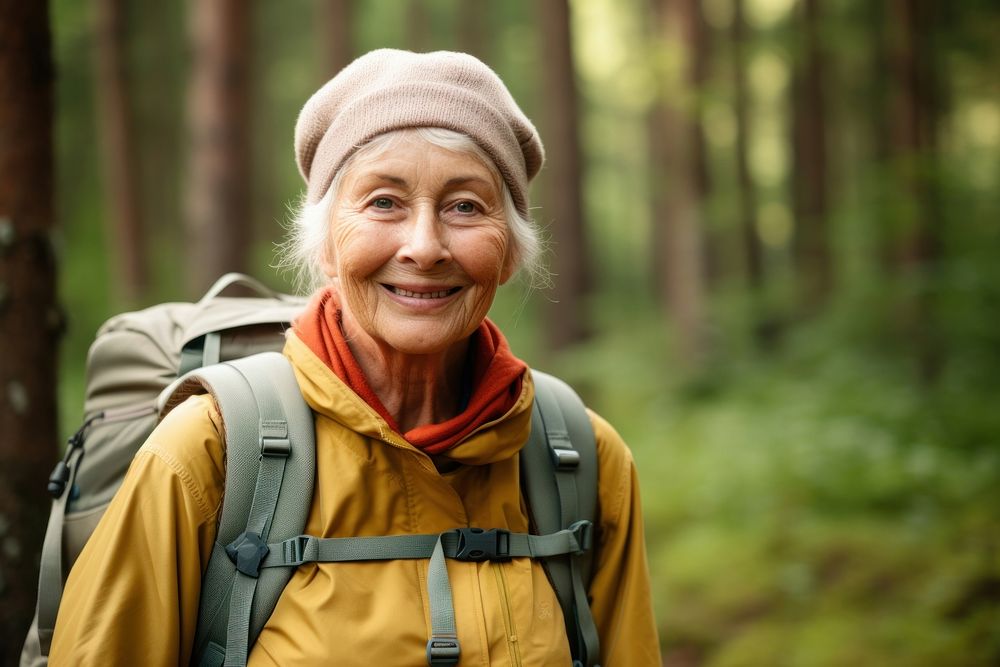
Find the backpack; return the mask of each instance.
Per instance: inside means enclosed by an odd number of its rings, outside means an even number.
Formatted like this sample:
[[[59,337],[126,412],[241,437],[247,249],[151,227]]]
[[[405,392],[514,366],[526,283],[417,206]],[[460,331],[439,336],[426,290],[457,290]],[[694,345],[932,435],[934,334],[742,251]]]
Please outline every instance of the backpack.
[[[47,486],[54,499],[42,550],[36,611],[20,660],[21,667],[45,666],[66,575],[116,492],[133,457],[158,422],[158,395],[179,376],[191,369],[268,350],[280,350],[284,343],[284,332],[306,303],[304,299],[278,294],[246,275],[231,273],[220,278],[197,303],[167,303],[113,317],[100,327],[87,357],[83,424],[68,442],[63,459],[57,463]],[[240,286],[258,295],[252,298],[220,296],[232,286]]]
[[[313,417],[300,392],[288,361],[276,352],[283,344],[283,331],[305,304],[302,299],[274,293],[247,276],[227,274],[196,304],[166,304],[112,318],[101,328],[89,354],[85,420],[54,471],[49,486],[55,499],[44,543],[37,612],[22,653],[21,666],[45,665],[64,578],[120,483],[134,453],[166,412],[192,394],[210,392],[218,403],[227,434],[226,487],[217,540],[204,577],[192,665],[242,665],[296,565],[313,561],[430,558],[428,581],[432,615],[432,634],[427,646],[428,664],[456,664],[459,657],[445,558],[480,560],[526,556],[541,558],[562,606],[575,665],[593,665],[598,657],[597,636],[583,582],[589,581],[591,528],[597,489],[595,440],[581,401],[564,383],[536,371],[531,435],[521,454],[522,491],[530,509],[534,534],[513,534],[501,529],[459,528],[442,534],[326,539],[301,535],[311,501],[315,462]],[[262,295],[256,298],[220,297],[222,290],[239,283]]]

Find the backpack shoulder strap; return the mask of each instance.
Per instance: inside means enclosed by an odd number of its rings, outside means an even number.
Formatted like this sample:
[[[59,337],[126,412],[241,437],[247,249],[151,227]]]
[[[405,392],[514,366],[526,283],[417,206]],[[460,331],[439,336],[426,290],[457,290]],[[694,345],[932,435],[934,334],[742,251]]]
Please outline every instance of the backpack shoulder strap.
[[[266,542],[289,539],[303,532],[312,497],[315,470],[315,441],[313,415],[302,396],[289,362],[280,353],[268,352],[193,371],[180,382],[166,401],[167,410],[191,394],[209,392],[219,407],[224,422],[226,454],[226,486],[216,541],[202,583],[202,593],[192,663],[204,665],[245,664],[249,649],[266,622],[293,571],[285,567],[258,571],[253,565],[266,555]]]
[[[594,523],[597,499],[597,460],[595,436],[582,400],[567,384],[556,378],[536,370],[532,370],[535,387],[531,434],[521,454],[521,468],[524,491],[536,529],[541,534],[554,533],[584,520]],[[546,568],[562,608],[575,664],[593,667],[599,659],[598,635],[588,603],[586,587],[590,580],[592,565],[592,550],[588,549],[584,554],[559,556],[545,560]]]

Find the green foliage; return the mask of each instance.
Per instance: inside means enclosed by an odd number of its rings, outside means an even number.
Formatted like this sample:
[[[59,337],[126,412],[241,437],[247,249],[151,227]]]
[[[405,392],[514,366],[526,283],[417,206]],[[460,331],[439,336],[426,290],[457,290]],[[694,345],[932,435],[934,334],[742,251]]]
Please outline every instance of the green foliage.
[[[1000,499],[1000,453],[994,445],[1000,422],[996,409],[1000,396],[996,382],[968,382],[957,359],[939,384],[928,388],[908,361],[873,347],[843,344],[852,326],[832,317],[791,338],[779,354],[765,359],[733,359],[699,378],[670,373],[657,322],[610,321],[594,341],[559,356],[559,372],[590,392],[589,400],[617,427],[633,448],[642,481],[655,600],[668,664],[747,665],[831,665],[852,664],[960,665],[993,664],[1000,658],[1000,536],[1000,522],[993,511]]]
[[[751,144],[768,160],[752,160],[767,275],[761,290],[749,290],[744,274],[734,162],[732,67],[726,33],[731,2],[705,2],[713,27],[713,77],[696,102],[705,114],[712,188],[704,222],[713,254],[708,329],[710,356],[703,368],[690,372],[674,357],[672,324],[650,285],[660,259],[650,247],[650,202],[660,186],[649,160],[646,114],[673,55],[651,44],[647,3],[589,0],[573,3],[585,159],[585,199],[595,289],[588,304],[593,338],[558,354],[545,349],[542,321],[551,294],[514,284],[502,290],[491,312],[520,357],[568,379],[620,432],[633,449],[641,476],[656,607],[668,665],[983,665],[1000,663],[1000,447],[1000,326],[1000,196],[1000,106],[996,94],[998,12],[988,0],[943,5],[932,54],[945,87],[935,156],[902,160],[934,189],[935,257],[910,271],[891,266],[886,255],[921,212],[892,165],[878,156],[890,130],[885,76],[877,66],[886,8],[857,0],[829,1],[822,34],[828,53],[831,172],[830,241],[836,285],[818,317],[805,321],[795,310],[798,279],[791,258],[787,95],[800,35],[789,19],[793,1],[748,0]],[[167,299],[184,299],[182,218],[184,101],[187,59],[183,5],[130,5],[130,47],[144,204],[155,283],[144,304],[123,304],[111,288],[94,105],[92,10],[90,4],[59,0],[53,4],[59,107],[57,130],[61,293],[68,315],[60,390],[62,431],[70,434],[80,420],[85,352],[99,324],[115,312]],[[301,187],[289,144],[301,102],[330,74],[323,69],[319,2],[257,4],[254,25],[254,220],[257,274],[280,286],[266,266]],[[539,89],[538,43],[545,37],[531,2],[484,3],[489,34],[482,56],[500,73],[530,117],[541,118],[547,92]],[[406,2],[357,2],[355,50],[411,44]],[[427,1],[431,48],[453,48],[459,42],[454,0]],[[544,229],[560,212],[535,210]],[[921,328],[903,326],[919,307]]]

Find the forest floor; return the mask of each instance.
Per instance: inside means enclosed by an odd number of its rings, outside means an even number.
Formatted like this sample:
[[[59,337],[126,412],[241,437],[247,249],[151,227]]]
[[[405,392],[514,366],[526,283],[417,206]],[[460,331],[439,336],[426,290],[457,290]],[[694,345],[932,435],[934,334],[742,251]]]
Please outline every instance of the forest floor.
[[[655,604],[667,666],[984,665],[1000,664],[1000,466],[1000,394],[982,368],[956,362],[930,387],[918,380],[911,364],[899,355],[826,345],[814,338],[775,357],[717,367],[698,380],[662,376],[668,360],[655,357],[656,343],[629,329],[561,359],[576,384],[593,389],[593,399],[631,445],[640,471]]]

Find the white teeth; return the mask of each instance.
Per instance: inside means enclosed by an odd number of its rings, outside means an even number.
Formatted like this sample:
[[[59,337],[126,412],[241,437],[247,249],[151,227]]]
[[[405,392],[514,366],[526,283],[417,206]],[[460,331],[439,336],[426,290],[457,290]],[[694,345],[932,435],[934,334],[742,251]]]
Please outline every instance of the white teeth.
[[[426,299],[443,298],[449,295],[450,290],[443,290],[432,292],[414,292],[393,286],[392,289],[397,295],[414,298]]]

